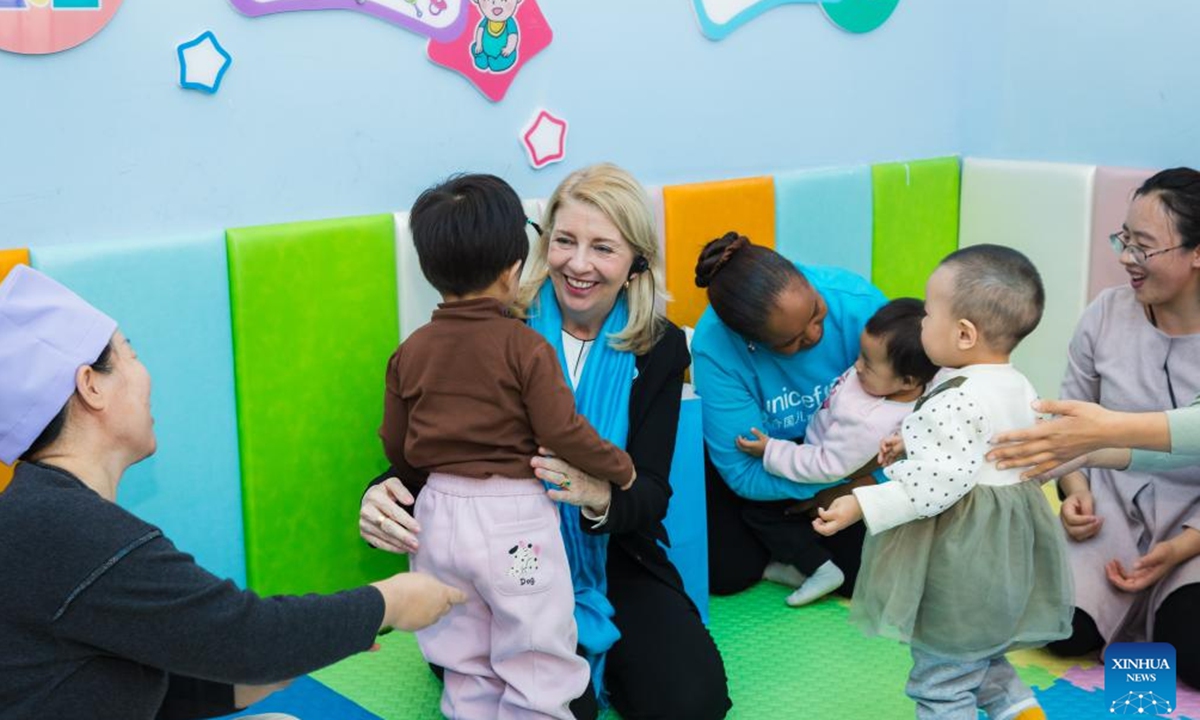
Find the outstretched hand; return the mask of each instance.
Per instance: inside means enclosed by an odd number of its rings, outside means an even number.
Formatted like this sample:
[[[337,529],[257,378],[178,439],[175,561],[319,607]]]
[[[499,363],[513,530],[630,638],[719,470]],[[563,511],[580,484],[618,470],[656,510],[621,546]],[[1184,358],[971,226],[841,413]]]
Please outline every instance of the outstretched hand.
[[[453,606],[466,601],[466,596],[461,590],[445,584],[428,574],[408,571],[371,584],[383,595],[385,606],[382,628],[390,627],[406,631],[415,631],[431,625],[450,611]]]
[[[997,468],[1030,467],[1023,477],[1047,475],[1057,467],[1107,445],[1102,430],[1111,420],[1113,412],[1093,403],[1065,400],[1038,400],[1032,404],[1035,411],[1059,416],[1052,419],[1039,421],[1031,427],[997,434],[991,441],[997,448],[988,453],[987,460],[997,462]]]

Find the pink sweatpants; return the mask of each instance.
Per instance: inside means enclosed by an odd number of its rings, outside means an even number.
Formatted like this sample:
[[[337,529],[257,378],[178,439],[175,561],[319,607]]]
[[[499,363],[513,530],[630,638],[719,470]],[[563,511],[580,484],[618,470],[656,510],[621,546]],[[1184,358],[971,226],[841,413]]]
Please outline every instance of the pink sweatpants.
[[[588,663],[576,654],[577,629],[574,617],[574,594],[559,526],[559,512],[539,481],[531,479],[475,479],[434,473],[417,499],[416,517],[420,524],[420,550],[412,555],[412,570],[428,573],[466,593],[468,599],[431,627],[415,633],[426,661],[446,668],[441,710],[447,718],[474,720],[545,717],[571,720],[568,703],[585,692],[589,677]]]

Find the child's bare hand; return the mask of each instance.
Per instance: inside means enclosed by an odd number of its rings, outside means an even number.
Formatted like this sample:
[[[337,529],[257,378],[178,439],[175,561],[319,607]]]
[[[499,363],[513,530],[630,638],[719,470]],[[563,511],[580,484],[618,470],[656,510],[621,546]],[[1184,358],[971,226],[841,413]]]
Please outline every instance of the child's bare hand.
[[[880,451],[877,459],[881,467],[885,467],[893,463],[906,452],[904,442],[900,434],[896,433],[883,439],[880,444]]]
[[[813,522],[813,527],[815,531],[824,536],[831,536],[843,529],[862,519],[863,515],[861,505],[853,494],[836,498],[828,508],[818,508],[818,517]]]
[[[757,458],[762,458],[765,453],[765,451],[769,437],[756,428],[751,428],[750,432],[754,435],[754,439],[750,440],[740,436],[736,438],[737,447],[743,452]]]

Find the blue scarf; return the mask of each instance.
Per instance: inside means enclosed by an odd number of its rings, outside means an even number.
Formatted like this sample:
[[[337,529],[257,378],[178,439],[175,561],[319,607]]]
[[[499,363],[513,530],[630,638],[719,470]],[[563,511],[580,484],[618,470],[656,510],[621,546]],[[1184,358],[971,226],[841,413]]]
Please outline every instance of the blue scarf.
[[[608,704],[603,682],[605,653],[621,636],[612,619],[615,612],[607,597],[606,567],[608,534],[585,534],[581,528],[579,509],[565,504],[560,509],[562,535],[570,567],[576,602],[575,612],[580,644],[591,667],[593,686],[602,708]],[[636,370],[634,353],[615,350],[608,345],[608,336],[624,329],[629,316],[625,293],[620,293],[587,357],[575,394],[577,412],[586,418],[602,437],[621,448],[626,445],[629,426],[629,398]],[[528,323],[556,349],[565,378],[571,377],[562,344],[562,316],[550,282],[546,280],[540,291]]]

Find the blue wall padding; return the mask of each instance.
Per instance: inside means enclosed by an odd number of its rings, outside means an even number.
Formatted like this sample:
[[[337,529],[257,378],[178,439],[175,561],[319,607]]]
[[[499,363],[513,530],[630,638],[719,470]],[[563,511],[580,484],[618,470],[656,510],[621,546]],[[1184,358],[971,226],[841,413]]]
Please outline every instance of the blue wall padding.
[[[119,488],[118,503],[160,528],[182,550],[194,555],[203,567],[242,586],[246,583],[226,253],[223,232],[189,239],[115,242],[33,249],[32,263],[114,318],[150,372],[158,450],[154,455],[129,469]]]
[[[792,172],[775,176],[776,208],[776,250],[791,260],[811,265],[832,265],[846,268],[867,278],[871,278],[872,232],[872,180],[870,166],[818,169]]]
[[[303,720],[379,720],[378,716],[367,711],[359,705],[309,676],[304,676],[297,679],[284,690],[277,692],[242,712],[226,717],[231,719],[245,716],[272,713],[284,713],[292,715]]]
[[[697,606],[704,622],[708,622],[708,599],[709,593],[705,485],[701,413],[701,401],[685,389],[685,398],[682,403],[670,478],[673,493],[664,523],[671,543],[667,554],[681,574],[688,594]]]

